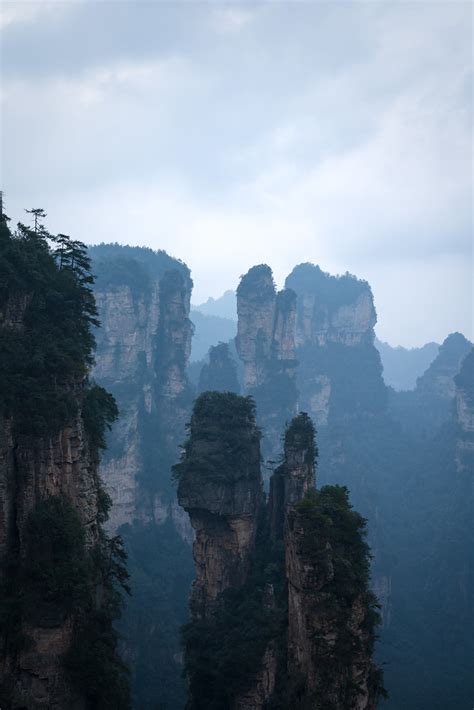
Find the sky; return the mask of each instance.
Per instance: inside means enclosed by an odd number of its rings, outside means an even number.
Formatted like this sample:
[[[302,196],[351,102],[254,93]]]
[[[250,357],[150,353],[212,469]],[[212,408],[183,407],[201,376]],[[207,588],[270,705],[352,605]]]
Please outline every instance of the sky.
[[[1,179],[6,211],[13,221],[25,220],[24,208],[43,207],[48,214],[47,227],[90,243],[114,241],[163,249],[189,264],[194,282],[193,302],[199,303],[237,286],[240,276],[256,263],[269,263],[279,288],[296,263],[312,261],[331,273],[350,272],[371,283],[378,315],[377,336],[393,344],[416,346],[458,330],[473,338],[472,169],[472,4],[455,1],[390,0],[311,2],[123,2],[78,0],[18,2],[1,5]]]

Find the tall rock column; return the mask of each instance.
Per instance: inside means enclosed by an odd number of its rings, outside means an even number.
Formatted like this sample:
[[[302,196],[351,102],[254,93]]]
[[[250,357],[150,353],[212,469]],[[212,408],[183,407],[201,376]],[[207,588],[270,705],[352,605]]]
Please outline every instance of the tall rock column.
[[[185,424],[190,414],[192,395],[185,373],[191,345],[192,325],[189,319],[190,298],[192,283],[187,266],[162,252],[110,245],[91,248],[97,280],[95,290],[99,314],[102,326],[97,335],[95,378],[113,392],[117,400],[121,416],[109,439],[109,447],[100,469],[114,503],[110,524],[114,531],[124,524],[136,521],[161,524],[171,516],[177,528],[186,533],[171,483],[171,466],[177,461]]]
[[[237,352],[244,365],[243,387],[245,393],[254,396],[257,406],[258,422],[263,434],[262,451],[264,458],[276,460],[281,450],[280,434],[286,423],[296,413],[297,391],[295,381],[295,375],[297,362],[295,352],[296,294],[290,289],[276,293],[271,269],[266,265],[260,265],[251,268],[241,281],[237,290],[238,332],[236,340]]]
[[[368,548],[359,537],[365,520],[351,509],[346,488],[325,487],[320,491],[311,493],[289,511],[285,535],[286,574],[288,581],[288,633],[287,674],[296,699],[291,707],[300,708],[321,706],[330,710],[348,709],[375,710],[380,692],[380,673],[373,664],[374,626],[377,622],[376,599],[368,589]]]
[[[297,504],[307,492],[315,488],[315,463],[317,455],[314,426],[309,416],[305,413],[301,413],[292,420],[285,433],[284,452],[283,464],[277,468],[270,479],[269,508],[269,517],[272,540],[281,540],[284,536],[284,529],[287,515],[291,507]]]
[[[191,601],[192,619],[203,619],[213,615],[219,595],[230,587],[239,587],[246,582],[254,549],[257,529],[257,513],[262,502],[262,483],[260,471],[260,435],[256,427],[254,407],[250,400],[231,393],[211,393],[203,393],[196,401],[182,460],[174,469],[178,478],[178,502],[187,511],[196,534],[193,550],[196,572]]]

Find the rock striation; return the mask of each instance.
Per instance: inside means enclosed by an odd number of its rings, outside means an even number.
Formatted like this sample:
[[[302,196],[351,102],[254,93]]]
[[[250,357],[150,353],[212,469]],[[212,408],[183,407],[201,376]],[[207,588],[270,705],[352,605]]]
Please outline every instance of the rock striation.
[[[214,613],[216,600],[227,588],[243,585],[247,580],[256,539],[258,512],[262,499],[262,483],[260,471],[260,435],[255,423],[252,401],[231,393],[220,394],[210,391],[200,396],[195,405],[182,461],[174,468],[179,479],[178,502],[188,512],[195,534],[193,553],[196,569],[196,579],[193,585],[191,606],[194,619],[206,618]]]
[[[386,404],[386,396],[379,353],[374,346],[376,317],[372,294],[369,284],[349,274],[337,277],[329,275],[313,264],[306,263],[295,267],[286,280],[286,287],[292,289],[297,295],[296,342],[299,365],[297,379],[300,407],[311,415],[318,426],[327,425],[331,416],[338,418],[347,415],[382,411]]]
[[[96,275],[95,294],[101,326],[97,334],[97,347],[94,377],[112,391],[117,400],[121,416],[109,439],[109,447],[100,469],[114,505],[109,525],[112,530],[134,521],[162,523],[169,517],[175,519],[177,528],[184,528],[170,483],[171,467],[178,457],[178,444],[184,434],[184,426],[189,414],[192,395],[185,372],[191,348],[192,325],[189,319],[190,298],[192,283],[187,267],[163,253],[112,245],[103,245],[90,249]]]
[[[117,414],[113,398],[103,389],[92,384],[88,378],[94,343],[90,329],[96,320],[85,246],[66,237],[59,256],[49,245],[53,239],[41,225],[35,233],[20,223],[18,234],[12,238],[5,219],[0,219],[0,258],[5,275],[0,292],[0,348],[3,356],[0,377],[0,682],[0,706],[10,709],[44,710],[71,707],[81,710],[104,705],[103,680],[107,672],[107,696],[118,710],[128,709],[128,690],[122,663],[116,653],[116,638],[112,624],[120,605],[116,584],[127,579],[120,539],[109,539],[102,528],[110,505],[97,469],[105,430]],[[98,635],[108,638],[91,670],[88,662],[97,650]]]
[[[98,498],[100,487],[97,460],[92,456],[82,417],[78,416],[62,429],[50,437],[32,439],[16,438],[14,420],[6,418],[0,421],[0,554],[3,562],[14,549],[17,556],[26,556],[29,544],[28,523],[30,515],[45,501],[53,497],[65,496],[74,505],[86,534],[86,547],[91,553],[99,539],[99,521]],[[20,629],[29,642],[20,651],[4,652],[0,661],[1,697],[5,707],[27,707],[32,710],[73,705],[78,708],[87,708],[85,694],[76,690],[61,663],[61,657],[70,648],[73,637],[74,618],[48,613],[42,618],[23,621]],[[76,396],[81,397],[81,387],[77,387]],[[7,643],[8,636],[1,640]]]
[[[236,339],[236,348],[243,365],[243,393],[253,396],[257,404],[258,421],[263,433],[262,450],[264,457],[276,459],[281,450],[280,433],[286,422],[296,413],[297,391],[295,381],[295,374],[297,364],[295,346],[296,308],[296,295],[290,288],[276,293],[271,269],[266,265],[260,265],[251,268],[242,278],[237,290],[238,333]]]
[[[197,399],[181,461],[175,468],[179,501],[188,513],[197,535],[193,550],[196,574],[190,605],[191,620],[185,629],[185,666],[189,682],[188,709],[257,710],[274,707],[301,710],[308,707],[373,709],[382,690],[380,673],[372,661],[374,629],[377,622],[376,601],[368,588],[369,551],[362,534],[365,520],[351,510],[345,488],[328,487],[315,491],[315,450],[313,421],[304,412],[293,419],[286,432],[283,462],[271,477],[269,502],[265,506],[259,462],[259,437],[252,400],[229,393],[207,392]]]

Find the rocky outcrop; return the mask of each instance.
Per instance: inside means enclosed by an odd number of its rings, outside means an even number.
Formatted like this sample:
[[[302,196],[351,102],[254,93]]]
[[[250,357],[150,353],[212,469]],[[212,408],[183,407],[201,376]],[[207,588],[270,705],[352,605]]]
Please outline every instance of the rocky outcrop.
[[[338,552],[330,538],[321,534],[308,545],[309,538],[315,531],[315,510],[311,511],[309,500],[305,500],[306,505],[295,507],[289,511],[285,537],[286,571],[288,582],[288,672],[289,682],[295,684],[300,707],[318,706],[319,699],[324,698],[324,708],[352,708],[372,710],[376,708],[378,692],[374,686],[375,669],[372,662],[374,639],[373,629],[366,621],[372,612],[367,595],[352,592],[341,606],[338,600],[338,586],[341,594],[344,588],[337,558]]]
[[[309,412],[318,426],[327,426],[330,416],[337,419],[356,414],[378,412],[385,408],[386,396],[379,353],[374,346],[376,317],[372,294],[369,284],[349,274],[336,277],[322,271],[318,266],[307,263],[295,267],[284,283],[297,294],[296,344],[299,363],[297,381],[300,408]]]
[[[316,454],[314,440],[314,429],[311,419],[306,413],[302,413],[293,419],[285,434],[283,463],[275,471],[270,480],[269,507],[269,517],[272,540],[282,540],[284,536],[284,530],[287,517],[290,508],[298,503],[308,491],[313,490],[315,486],[315,462]]]
[[[297,391],[295,383],[295,372],[297,364],[295,351],[296,295],[290,288],[276,293],[271,269],[265,265],[253,266],[241,280],[237,292],[238,332],[236,339],[236,349],[244,366],[243,377],[243,391],[253,396],[257,404],[258,422],[263,432],[262,451],[265,458],[276,459],[281,450],[279,436],[284,425],[296,412]]]
[[[328,487],[317,493],[315,489],[315,459],[314,426],[305,412],[294,418],[285,434],[284,461],[271,477],[269,505],[264,510],[259,463],[259,441],[251,400],[231,394],[205,393],[197,399],[181,463],[176,468],[179,501],[189,514],[196,533],[194,552],[196,574],[190,606],[192,622],[185,628],[186,666],[189,683],[188,710],[215,707],[224,710],[259,710],[275,706],[301,710],[308,707],[374,709],[381,690],[380,675],[372,661],[376,615],[375,598],[368,590],[369,551],[361,536],[365,520],[351,510],[345,488]]]
[[[52,497],[64,496],[73,503],[86,533],[86,546],[90,551],[97,544],[99,532],[98,498],[100,486],[96,460],[92,457],[81,416],[77,416],[69,425],[53,436],[34,440],[14,437],[14,422],[5,419],[0,422],[0,553],[5,562],[5,555],[14,551],[19,557],[26,556],[28,547],[28,516],[35,511],[41,503]],[[3,702],[10,702],[12,708],[26,707],[30,710],[67,707],[86,708],[85,695],[74,689],[62,663],[62,656],[70,647],[73,634],[73,618],[52,617],[48,614],[43,620],[39,619],[34,622],[23,622],[21,631],[29,641],[18,651],[3,653],[0,663],[0,677],[4,686],[9,687],[9,700],[0,692]],[[9,574],[11,568],[7,566],[3,573]]]
[[[192,325],[189,319],[190,296],[192,284],[188,269],[181,263],[162,253],[105,245],[91,249],[95,271],[98,275],[95,292],[101,326],[97,334],[97,349],[94,377],[115,394],[121,415],[109,439],[109,446],[100,470],[114,503],[108,527],[113,530],[133,521],[163,523],[169,516],[175,520],[177,528],[189,534],[180,510],[173,502],[174,494],[171,485],[171,467],[178,457],[178,443],[182,438],[189,413],[192,396],[185,372],[191,345]]]
[[[178,501],[188,514],[195,533],[193,552],[196,569],[196,579],[193,585],[191,605],[193,617],[199,619],[208,617],[214,613],[216,600],[227,588],[242,586],[248,578],[257,528],[257,514],[262,498],[262,484],[260,470],[259,434],[253,419],[253,408],[251,402],[229,393],[222,395],[210,392],[200,396],[196,403],[190,425],[190,434],[181,463],[175,467],[179,477]]]
[[[296,266],[286,280],[286,287],[294,290],[298,297],[297,335],[296,340],[298,348],[310,344],[320,346],[336,343],[350,347],[373,341],[373,329],[376,323],[376,314],[370,287],[367,282],[358,280],[351,275],[332,276],[324,272],[316,265],[307,263]]]
[[[13,238],[4,219],[0,219],[0,255],[5,277],[0,290],[0,336],[2,355],[0,382],[0,706],[13,710],[41,710],[73,707],[82,710],[94,706],[103,706],[102,676],[107,671],[107,694],[119,710],[128,708],[128,689],[123,667],[116,653],[116,637],[112,625],[120,606],[119,587],[126,577],[120,539],[110,540],[103,530],[109,504],[98,474],[99,454],[106,428],[117,414],[111,394],[91,383],[88,377],[94,343],[90,331],[96,320],[85,246],[64,237],[61,248],[69,249],[70,261],[62,251],[60,260],[47,240],[53,241],[44,228],[34,233],[22,224]],[[97,652],[98,634],[107,639],[94,659],[94,669],[87,666],[92,654]]]

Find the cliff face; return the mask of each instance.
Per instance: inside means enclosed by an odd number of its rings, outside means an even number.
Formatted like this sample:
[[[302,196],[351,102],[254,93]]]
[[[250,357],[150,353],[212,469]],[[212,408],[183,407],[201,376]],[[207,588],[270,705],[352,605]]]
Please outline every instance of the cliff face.
[[[192,327],[188,317],[192,282],[185,266],[169,258],[162,264],[158,255],[134,250],[123,255],[117,246],[111,253],[91,250],[98,275],[95,293],[102,327],[97,335],[97,350],[94,377],[113,391],[122,415],[109,440],[109,448],[100,469],[114,503],[109,524],[113,530],[134,521],[163,523],[169,516],[176,519],[176,526],[183,527],[179,512],[174,504],[170,480],[170,470],[178,455],[178,443],[182,437],[189,412],[191,397],[185,371],[190,352]],[[143,261],[147,256],[151,263]]]
[[[376,315],[371,290],[368,284],[349,275],[338,277],[331,276],[312,264],[301,264],[295,268],[286,280],[286,286],[297,293],[296,345],[299,363],[297,381],[300,394],[299,401],[300,407],[311,414],[317,425],[327,425],[330,415],[337,419],[358,412],[369,413],[383,410],[386,398],[379,353],[374,346]]]
[[[286,570],[288,581],[288,678],[297,687],[296,696],[301,698],[301,707],[317,705],[319,698],[324,697],[326,708],[342,708],[375,709],[377,704],[376,671],[372,663],[372,653],[374,642],[373,628],[368,620],[374,609],[366,590],[360,593],[352,589],[342,608],[338,602],[338,589],[342,592],[344,571],[338,557],[340,550],[331,538],[332,531],[326,536],[323,531],[324,524],[317,520],[317,506],[309,497],[298,506],[289,511],[285,536]],[[308,538],[317,529],[319,533],[318,540],[308,546]],[[341,563],[347,565],[350,560],[346,557]]]
[[[260,473],[259,435],[252,417],[251,403],[232,394],[217,395],[208,392],[199,398],[194,410],[183,462],[175,467],[179,474],[178,501],[188,514],[196,534],[193,550],[196,572],[191,603],[192,614],[196,619],[205,618],[214,613],[217,597],[228,588],[241,586],[246,582],[250,569],[250,562],[254,549],[257,526],[257,514],[262,498],[262,483]],[[228,451],[228,456],[223,457],[223,448]],[[216,418],[216,407],[220,410]]]
[[[101,474],[114,503],[110,523],[111,529],[121,531],[129,556],[130,585],[132,592],[121,621],[122,651],[130,666],[133,705],[150,707],[159,704],[181,708],[184,701],[180,637],[180,627],[186,618],[187,596],[192,579],[191,528],[188,518],[177,503],[175,488],[171,479],[171,467],[179,458],[179,445],[185,436],[185,423],[189,419],[193,394],[186,376],[192,333],[189,311],[192,283],[189,270],[184,264],[162,252],[112,245],[101,245],[90,249],[97,278],[95,290],[102,327],[97,334],[96,379],[114,393],[121,415],[108,438],[108,448],[101,467]]]
[[[295,381],[296,356],[295,352],[296,298],[294,292],[289,289],[276,293],[271,270],[267,265],[259,265],[252,268],[242,279],[237,290],[238,333],[236,340],[237,352],[244,365],[243,382],[243,392],[253,396],[257,404],[258,422],[263,432],[262,450],[265,457],[276,458],[281,449],[279,435],[283,426],[296,412],[297,391]]]
[[[174,468],[179,481],[178,496],[196,531],[194,550],[196,574],[190,606],[192,619],[185,629],[186,667],[189,683],[188,710],[261,710],[268,707],[301,709],[308,707],[373,709],[380,691],[380,677],[372,661],[376,618],[375,599],[368,590],[368,549],[361,535],[365,521],[349,508],[346,489],[330,488],[315,492],[315,459],[314,428],[307,414],[296,416],[286,431],[283,463],[271,477],[269,505],[264,510],[259,462],[259,441],[251,401],[233,394],[205,393],[197,399],[181,463]]]
[[[13,550],[19,557],[26,556],[29,544],[28,533],[28,517],[45,501],[54,496],[66,496],[74,505],[86,534],[86,548],[91,551],[98,542],[99,526],[97,501],[99,488],[97,465],[91,457],[82,419],[79,415],[66,427],[53,436],[31,440],[19,439],[13,434],[14,423],[7,419],[1,420],[0,466],[1,476],[0,503],[2,514],[0,520],[1,556]],[[9,692],[3,694],[3,701],[13,708],[27,707],[32,710],[43,708],[60,708],[72,705],[78,709],[87,707],[85,693],[76,691],[61,663],[61,656],[70,649],[73,635],[73,618],[52,611],[40,619],[22,621],[22,632],[29,641],[24,648],[2,656],[0,675]]]
[[[5,270],[0,291],[0,349],[3,353],[0,374],[0,635],[0,703],[3,708],[35,710],[70,707],[84,710],[97,705],[106,706],[100,679],[107,671],[107,694],[114,706],[123,710],[129,707],[127,686],[116,650],[116,637],[111,625],[120,605],[115,583],[126,578],[119,540],[109,540],[102,529],[109,505],[98,474],[98,450],[103,444],[104,430],[117,414],[114,400],[106,391],[90,383],[88,373],[94,344],[90,329],[95,323],[95,305],[89,286],[89,266],[84,246],[65,237],[61,260],[49,245],[50,235],[41,227],[37,233],[20,224],[18,236],[12,238],[5,221],[0,219],[0,260]],[[101,633],[109,639],[91,673],[88,664],[99,633],[99,616]]]

